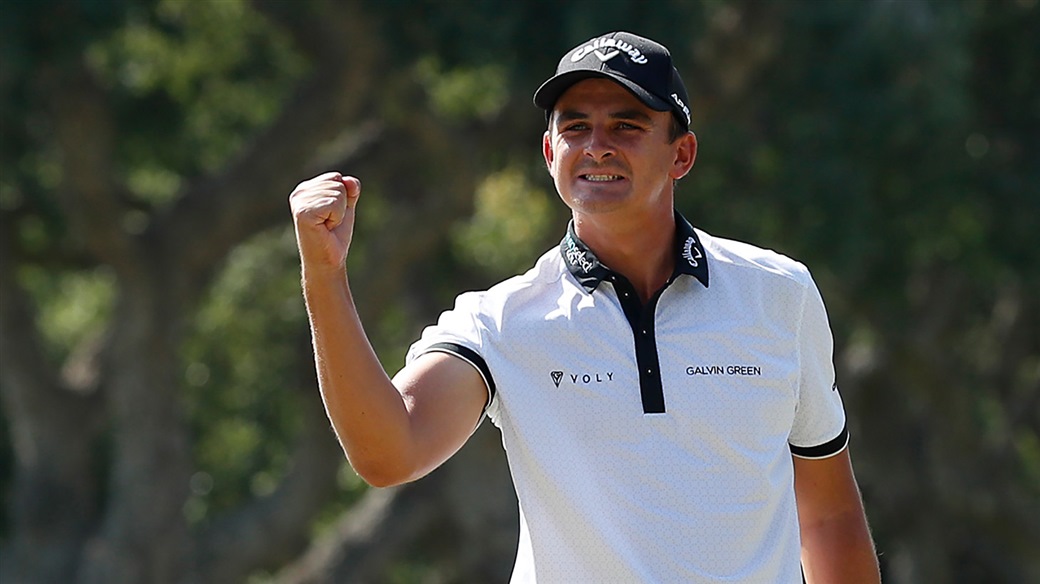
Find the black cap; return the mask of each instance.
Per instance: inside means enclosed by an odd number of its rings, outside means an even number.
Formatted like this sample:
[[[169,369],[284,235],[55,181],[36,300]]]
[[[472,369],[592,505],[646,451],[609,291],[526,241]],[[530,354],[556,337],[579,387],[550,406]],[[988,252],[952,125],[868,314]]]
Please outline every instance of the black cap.
[[[570,86],[581,80],[594,77],[603,77],[611,79],[625,87],[651,109],[658,111],[672,111],[685,129],[689,129],[690,120],[689,99],[686,89],[666,47],[656,42],[627,32],[612,32],[589,40],[568,51],[560,61],[555,76],[544,82],[534,95],[534,103],[548,112],[552,110],[557,100]]]

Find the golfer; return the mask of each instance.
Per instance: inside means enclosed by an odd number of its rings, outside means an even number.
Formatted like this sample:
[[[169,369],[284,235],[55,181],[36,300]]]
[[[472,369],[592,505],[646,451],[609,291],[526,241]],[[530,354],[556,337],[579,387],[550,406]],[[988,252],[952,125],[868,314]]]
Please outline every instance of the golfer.
[[[566,583],[647,582],[800,584],[803,574],[809,584],[879,582],[878,566],[848,452],[846,420],[832,365],[832,339],[822,299],[806,267],[790,258],[754,246],[708,235],[675,211],[675,184],[693,168],[697,150],[687,90],[664,45],[629,33],[615,31],[589,40],[568,51],[533,98],[549,122],[541,145],[546,167],[573,218],[559,246],[539,257],[529,271],[483,291],[465,293],[410,347],[405,367],[390,379],[373,352],[353,304],[346,262],[362,187],[357,178],[330,172],[299,184],[290,196],[322,396],[335,431],[354,469],[373,486],[389,486],[421,478],[456,453],[486,415],[500,430],[520,505],[520,541],[511,582]]]

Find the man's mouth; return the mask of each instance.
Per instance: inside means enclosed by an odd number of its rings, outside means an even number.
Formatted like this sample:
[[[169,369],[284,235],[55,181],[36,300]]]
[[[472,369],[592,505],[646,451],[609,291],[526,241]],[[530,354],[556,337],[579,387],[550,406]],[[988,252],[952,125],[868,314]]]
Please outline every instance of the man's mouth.
[[[580,176],[583,179],[592,182],[608,182],[622,180],[623,177],[619,175],[607,174],[585,174]]]

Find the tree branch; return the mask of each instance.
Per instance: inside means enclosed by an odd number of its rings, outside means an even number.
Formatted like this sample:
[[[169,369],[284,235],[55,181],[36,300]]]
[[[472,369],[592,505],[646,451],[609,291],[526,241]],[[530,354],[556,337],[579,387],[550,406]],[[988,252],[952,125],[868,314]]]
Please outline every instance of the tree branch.
[[[280,584],[320,584],[342,582],[383,582],[392,565],[424,551],[438,550],[435,570],[458,582],[495,582],[507,580],[517,541],[518,519],[514,492],[501,448],[499,432],[485,425],[469,441],[466,446],[442,467],[421,481],[390,489],[373,489],[299,560],[279,573],[274,580]]]
[[[45,78],[50,79],[47,94],[56,142],[60,151],[63,170],[58,196],[65,210],[64,217],[69,224],[74,248],[82,247],[103,263],[114,265],[117,271],[124,271],[142,259],[131,236],[121,229],[121,218],[124,210],[117,195],[118,188],[113,181],[113,153],[116,131],[108,97],[81,58],[60,71],[52,69]]]
[[[288,22],[292,24],[298,38],[308,37],[308,46],[314,53],[313,72],[282,110],[281,115],[244,150],[239,158],[220,173],[191,184],[173,207],[155,222],[156,239],[164,243],[182,273],[206,276],[234,245],[267,228],[289,221],[287,197],[294,185],[319,169],[313,168],[323,147],[340,137],[347,152],[341,152],[339,158],[348,160],[362,152],[379,137],[378,125],[364,119],[363,111],[378,65],[382,42],[377,30],[356,1],[349,6],[321,11],[299,9]],[[347,140],[342,140],[345,129],[350,129]],[[180,243],[191,240],[191,246]]]
[[[372,489],[341,518],[327,535],[298,560],[281,571],[274,580],[280,584],[315,584],[340,581],[371,582],[375,574],[385,573],[386,565],[395,558],[397,551],[431,523],[434,519],[432,506],[408,504],[408,497],[403,496],[413,485],[404,487],[385,489]],[[349,567],[352,578],[342,579],[344,567]]]

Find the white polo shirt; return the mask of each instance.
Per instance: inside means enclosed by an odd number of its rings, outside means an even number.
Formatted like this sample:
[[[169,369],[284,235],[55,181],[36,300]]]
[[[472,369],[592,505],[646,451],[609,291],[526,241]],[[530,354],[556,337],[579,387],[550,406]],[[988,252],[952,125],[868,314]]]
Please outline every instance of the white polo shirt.
[[[832,366],[832,340],[822,300],[805,266],[782,255],[697,231],[677,213],[676,272],[661,292],[642,307],[630,282],[601,264],[570,228],[559,249],[545,253],[531,270],[484,291],[464,293],[409,350],[408,361],[428,351],[445,351],[468,361],[481,372],[489,389],[487,415],[501,431],[520,506],[520,540],[512,583],[684,582],[801,583],[800,546],[793,482],[792,455],[821,458],[839,453],[847,444],[845,417]]]

